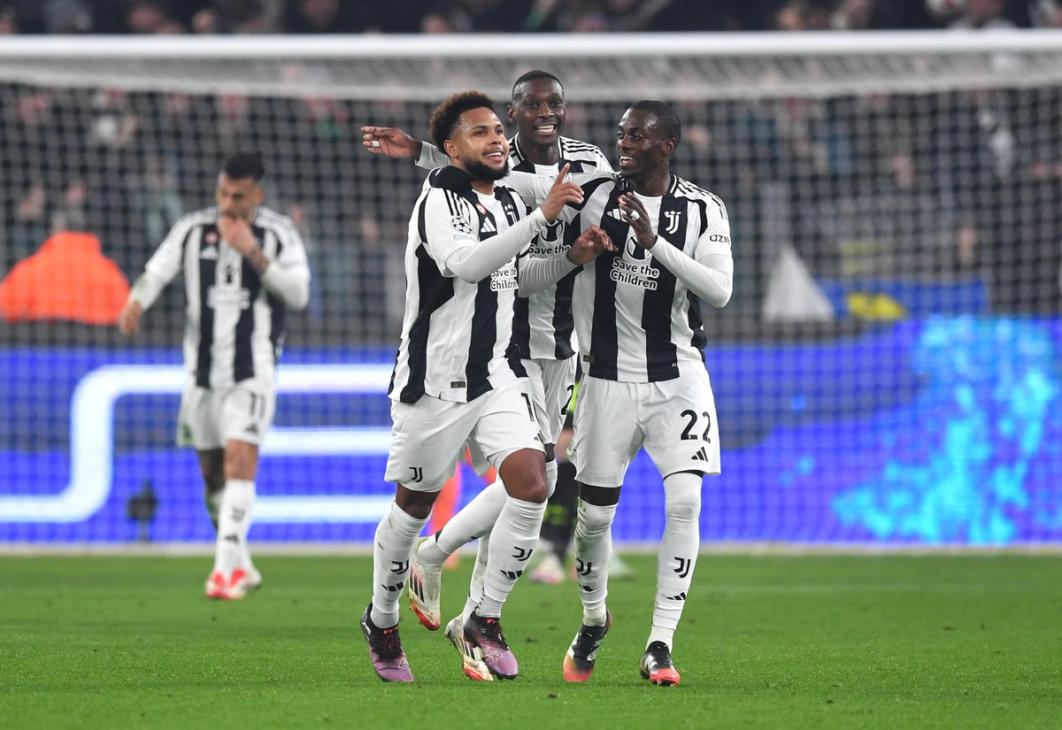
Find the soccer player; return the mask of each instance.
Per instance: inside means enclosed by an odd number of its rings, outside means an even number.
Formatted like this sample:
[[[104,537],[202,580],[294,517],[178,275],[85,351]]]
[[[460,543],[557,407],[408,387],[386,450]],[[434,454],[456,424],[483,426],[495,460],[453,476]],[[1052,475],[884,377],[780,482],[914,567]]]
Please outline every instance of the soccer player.
[[[659,549],[656,599],[641,674],[655,685],[677,685],[681,678],[672,661],[673,639],[689,589],[699,549],[699,510],[703,475],[720,473],[719,433],[712,390],[704,363],[701,301],[721,309],[731,297],[733,269],[729,225],[724,204],[717,196],[671,173],[670,161],[681,139],[681,122],[671,106],[659,101],[638,101],[625,112],[617,128],[618,175],[596,175],[582,185],[584,201],[568,206],[560,217],[583,226],[600,224],[616,247],[581,268],[574,285],[573,306],[583,374],[572,449],[580,489],[575,539],[577,572],[584,619],[563,660],[564,679],[577,683],[589,679],[601,644],[612,622],[606,604],[612,523],[626,471],[633,457],[643,445],[664,478],[666,525]],[[529,201],[542,198],[549,180],[514,173],[507,182]]]
[[[554,454],[572,392],[576,369],[571,299],[575,272],[570,272],[553,285],[517,299],[513,332],[522,367],[527,371],[532,400],[546,454],[546,469],[550,504],[566,501],[564,494],[554,494],[558,469]],[[508,120],[518,128],[510,143],[510,169],[552,177],[566,164],[573,173],[612,172],[607,158],[597,146],[562,136],[567,112],[563,86],[555,75],[534,69],[515,79],[507,109]],[[505,499],[505,489],[500,482],[487,488],[447,523],[443,529],[419,545],[411,567],[410,604],[423,625],[435,631],[440,625],[440,586],[442,565],[451,554],[471,539],[481,538],[470,590],[463,615],[466,619],[482,594],[483,573],[489,548],[489,531]],[[397,158],[417,157],[419,166],[431,169],[448,164],[448,158],[435,146],[417,140],[398,128],[367,126],[362,128],[364,146],[370,152]],[[532,260],[542,260],[567,249],[577,234],[558,219],[536,236],[525,255]],[[448,625],[447,635],[454,635],[453,626]]]
[[[215,194],[216,206],[194,212],[180,219],[146,265],[119,317],[119,328],[125,336],[137,333],[142,315],[183,267],[187,300],[184,351],[188,382],[181,401],[178,428],[178,444],[195,446],[205,484],[206,505],[217,530],[215,562],[206,584],[206,595],[215,599],[237,600],[261,583],[261,576],[252,564],[247,542],[254,500],[259,445],[273,419],[275,403],[275,370],[285,334],[284,323],[286,308],[303,309],[308,304],[310,275],[303,243],[291,220],[262,205],[264,168],[257,154],[237,154],[227,159],[218,176]]]
[[[481,599],[464,621],[451,627],[451,641],[466,654],[464,672],[475,679],[515,678],[519,667],[499,625],[503,605],[536,546],[547,494],[543,448],[524,369],[513,342],[513,317],[517,289],[535,290],[551,283],[608,247],[602,230],[590,226],[558,259],[517,261],[516,257],[555,219],[565,204],[582,200],[579,187],[558,177],[543,197],[542,206],[526,216],[524,205],[506,187],[494,184],[508,173],[509,146],[490,98],[476,91],[450,96],[433,111],[429,127],[433,143],[447,154],[450,165],[431,172],[411,216],[406,254],[407,307],[391,385],[393,432],[385,479],[397,483],[394,501],[378,528],[374,540],[373,598],[360,620],[375,672],[386,681],[408,682],[413,679],[398,633],[398,601],[409,573],[413,543],[426,522],[438,492],[468,442],[476,463],[487,461],[496,467],[504,484],[503,503],[486,529],[493,529]]]

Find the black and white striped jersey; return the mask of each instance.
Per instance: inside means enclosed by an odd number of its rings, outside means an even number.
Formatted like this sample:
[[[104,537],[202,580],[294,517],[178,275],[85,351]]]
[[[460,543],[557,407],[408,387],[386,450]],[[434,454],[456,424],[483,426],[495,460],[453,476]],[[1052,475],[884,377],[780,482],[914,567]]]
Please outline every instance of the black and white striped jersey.
[[[580,180],[585,195],[582,205],[567,207],[561,216],[572,221],[579,220],[579,232],[596,223],[604,228],[619,251],[605,252],[580,270],[576,277],[573,295],[575,322],[583,371],[594,377],[627,382],[655,382],[678,377],[680,361],[703,362],[704,337],[699,299],[667,268],[654,260],[653,252],[637,246],[630,226],[622,220],[618,202],[619,195],[631,192],[625,179],[618,175],[600,175]],[[725,206],[717,196],[673,174],[666,193],[657,199],[638,195],[651,218],[658,246],[671,245],[697,262],[716,255],[731,256],[730,230]],[[552,182],[546,177],[513,175],[509,181],[528,200],[543,200]],[[528,186],[535,190],[528,196]]]
[[[515,257],[476,284],[459,278],[446,268],[446,259],[458,249],[499,235],[525,216],[525,204],[504,185],[495,184],[493,196],[472,190],[467,174],[455,167],[444,167],[431,172],[411,215],[405,258],[406,305],[401,338],[389,390],[390,399],[412,404],[426,394],[450,402],[468,402],[497,387],[526,375],[512,341],[513,316],[518,287]]]
[[[286,306],[281,298],[266,290],[258,273],[240,253],[221,239],[216,223],[218,215],[217,208],[211,207],[188,214],[179,220],[146,265],[146,273],[165,283],[171,281],[183,267],[186,293],[186,323],[183,347],[186,367],[201,387],[222,388],[253,377],[271,381],[284,339]],[[308,287],[309,271],[303,242],[291,219],[265,207],[259,207],[250,228],[266,257],[284,269],[303,276]]]
[[[549,359],[565,359],[572,356],[577,348],[573,340],[575,329],[572,315],[571,300],[575,276],[573,272],[553,285],[526,297],[518,297],[514,322],[514,340],[522,358]],[[510,139],[510,170],[531,173],[553,178],[564,164],[570,164],[572,174],[609,173],[613,171],[608,159],[596,145],[561,136],[558,141],[560,165],[544,166],[535,164],[526,158],[518,134]],[[533,240],[525,255],[537,258],[549,256],[568,247],[578,234],[578,222],[568,225],[564,220],[558,219]],[[447,158],[429,145],[425,145],[421,165],[442,166],[449,164]]]

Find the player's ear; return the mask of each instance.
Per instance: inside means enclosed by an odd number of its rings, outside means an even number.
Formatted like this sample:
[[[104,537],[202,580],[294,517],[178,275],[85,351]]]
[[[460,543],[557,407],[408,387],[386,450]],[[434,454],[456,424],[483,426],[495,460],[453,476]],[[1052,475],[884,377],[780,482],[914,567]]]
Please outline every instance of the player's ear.
[[[443,150],[448,157],[453,158],[459,157],[457,146],[453,140],[448,138],[443,143]]]
[[[674,138],[668,138],[664,140],[664,144],[663,148],[667,156],[669,157],[673,155],[677,149],[678,143]]]
[[[516,123],[515,114],[515,108],[511,102],[506,104],[506,110],[507,118],[510,123]]]

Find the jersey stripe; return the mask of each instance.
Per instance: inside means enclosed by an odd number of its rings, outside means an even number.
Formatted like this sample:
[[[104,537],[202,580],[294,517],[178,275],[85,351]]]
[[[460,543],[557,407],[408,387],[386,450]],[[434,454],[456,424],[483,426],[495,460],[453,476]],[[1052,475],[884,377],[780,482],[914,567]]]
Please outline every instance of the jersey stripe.
[[[653,267],[657,272],[657,289],[647,289],[643,299],[641,324],[645,332],[646,360],[646,375],[651,382],[679,377],[676,345],[673,341],[671,314],[673,309],[676,284],[676,278],[667,268],[654,263]],[[685,200],[666,195],[662,200],[657,228],[659,239],[657,245],[673,245],[680,250],[685,248],[687,220]],[[669,230],[670,216],[677,216],[674,232]]]
[[[246,308],[241,310],[235,329],[235,342],[233,366],[233,380],[237,382],[255,377],[252,342],[255,327],[254,306],[261,288],[260,278],[248,259],[244,257],[241,263],[241,285],[248,290],[248,300]],[[256,226],[252,230],[258,242],[263,240],[264,231]]]
[[[216,259],[199,257],[199,339],[197,351],[196,384],[200,387],[209,388],[211,383],[212,357],[212,347],[214,339],[214,310],[209,304],[209,292],[215,283],[216,271]],[[209,233],[216,234],[216,227],[212,225],[205,225],[200,232],[199,243],[200,250],[202,250],[204,238]]]

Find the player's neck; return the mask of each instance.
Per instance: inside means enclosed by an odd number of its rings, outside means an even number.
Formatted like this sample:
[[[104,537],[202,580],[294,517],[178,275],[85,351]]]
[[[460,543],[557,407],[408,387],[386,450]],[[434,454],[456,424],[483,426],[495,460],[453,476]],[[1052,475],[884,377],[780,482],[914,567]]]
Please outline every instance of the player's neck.
[[[477,192],[486,195],[493,195],[494,189],[494,180],[475,177],[465,166],[460,159],[450,158],[450,164],[465,172],[469,177],[471,188]]]
[[[536,145],[530,144],[522,137],[518,135],[517,140],[521,151],[527,160],[536,165],[550,166],[558,164],[560,159],[559,143],[555,143],[547,145]]]
[[[671,178],[669,167],[665,165],[660,169],[649,171],[642,175],[636,175],[628,178],[632,188],[636,193],[647,197],[660,197],[664,195],[668,188]]]

